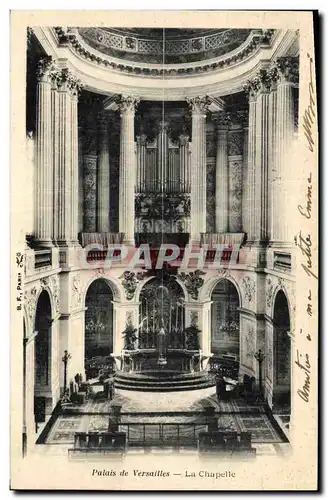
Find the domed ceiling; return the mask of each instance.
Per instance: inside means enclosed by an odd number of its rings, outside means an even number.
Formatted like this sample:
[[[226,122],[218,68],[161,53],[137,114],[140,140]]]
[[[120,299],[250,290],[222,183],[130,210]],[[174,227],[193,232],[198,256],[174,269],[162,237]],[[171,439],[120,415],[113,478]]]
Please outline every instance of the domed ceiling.
[[[88,28],[84,27],[76,29],[80,35],[89,46],[107,55],[128,61],[142,62],[156,64],[178,64],[202,61],[215,58],[231,52],[244,43],[251,33],[250,29],[184,29],[172,28],[168,29],[156,28],[122,28],[96,27]]]

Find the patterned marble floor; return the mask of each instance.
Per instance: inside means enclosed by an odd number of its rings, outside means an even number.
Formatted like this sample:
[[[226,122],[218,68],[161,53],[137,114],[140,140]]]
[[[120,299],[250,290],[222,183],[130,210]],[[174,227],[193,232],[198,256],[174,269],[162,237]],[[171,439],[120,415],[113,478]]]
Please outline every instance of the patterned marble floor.
[[[138,433],[145,432],[143,428],[145,424],[149,424],[146,430],[151,439],[159,432],[159,426],[150,424],[166,424],[165,431],[169,438],[170,430],[174,433],[174,424],[180,423],[185,424],[197,423],[197,431],[206,429],[203,412],[205,407],[214,406],[218,419],[219,427],[239,432],[251,431],[253,443],[272,444],[283,443],[288,441],[270,416],[265,413],[264,406],[248,406],[241,400],[235,400],[224,402],[218,402],[212,388],[197,391],[191,391],[187,393],[159,393],[155,394],[118,390],[112,402],[92,400],[77,408],[74,414],[64,413],[59,416],[45,438],[44,443],[48,445],[65,445],[69,447],[73,444],[75,432],[98,431],[106,431],[110,420],[111,407],[118,404],[122,406],[121,413],[129,412],[129,415],[122,415],[120,430],[124,432],[127,428],[127,423],[133,424],[130,428],[131,437],[137,439]],[[197,416],[191,415],[177,415],[170,412],[191,412],[197,412]],[[191,432],[192,426],[186,426],[182,428],[184,433]]]

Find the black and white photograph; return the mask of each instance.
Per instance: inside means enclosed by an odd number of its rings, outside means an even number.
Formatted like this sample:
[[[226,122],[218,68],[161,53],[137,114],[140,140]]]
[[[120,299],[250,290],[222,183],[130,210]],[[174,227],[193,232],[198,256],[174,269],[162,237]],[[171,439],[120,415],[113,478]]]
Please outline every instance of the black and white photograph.
[[[15,475],[18,488],[62,488],[60,476],[43,478],[32,464],[58,462],[66,472],[85,470],[80,480],[72,472],[76,489],[125,489],[124,476],[132,489],[237,489],[287,489],[298,489],[294,483],[274,484],[298,470],[297,453],[305,423],[316,433],[316,322],[317,309],[316,154],[317,148],[315,70],[311,12],[286,14],[279,28],[280,12],[252,19],[235,11],[236,23],[220,23],[220,15],[200,26],[197,17],[180,17],[180,23],[161,23],[160,10],[154,23],[132,25],[132,11],[127,23],[85,22],[72,12],[67,25],[38,22],[37,12],[24,20],[22,56],[21,123],[11,147],[19,149],[22,163],[15,167],[16,244],[12,246],[15,326],[12,330],[14,376],[11,381],[17,391],[13,453],[23,469],[30,464],[30,478]],[[307,446],[313,474],[303,478],[305,489],[316,488],[315,437]],[[272,462],[272,482],[267,484],[259,469]],[[253,484],[240,483],[248,470],[260,475]]]

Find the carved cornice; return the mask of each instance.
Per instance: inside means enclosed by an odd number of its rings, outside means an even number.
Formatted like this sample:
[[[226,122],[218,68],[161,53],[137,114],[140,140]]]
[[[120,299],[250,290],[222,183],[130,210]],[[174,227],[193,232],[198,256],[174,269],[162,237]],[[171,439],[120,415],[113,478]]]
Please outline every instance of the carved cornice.
[[[111,69],[129,74],[140,75],[160,78],[167,77],[172,77],[189,76],[193,74],[198,74],[202,72],[208,72],[226,68],[238,63],[252,55],[260,46],[266,46],[271,44],[275,30],[253,30],[245,42],[237,49],[232,52],[213,60],[202,61],[191,66],[186,66],[177,64],[172,67],[165,68],[150,64],[147,65],[131,64],[128,61],[111,58],[93,50],[85,43],[76,30],[59,27],[54,28],[59,43],[68,45],[80,56],[94,63]]]

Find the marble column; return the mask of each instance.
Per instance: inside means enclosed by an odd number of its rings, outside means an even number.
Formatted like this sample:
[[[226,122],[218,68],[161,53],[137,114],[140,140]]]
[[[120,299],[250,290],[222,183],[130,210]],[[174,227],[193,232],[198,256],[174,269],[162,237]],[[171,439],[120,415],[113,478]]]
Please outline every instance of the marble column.
[[[208,107],[209,101],[207,97],[196,97],[188,101],[192,111],[192,142],[191,165],[191,242],[196,244],[200,242],[201,233],[206,233],[206,114]]]
[[[59,135],[59,107],[58,84],[59,79],[60,75],[60,70],[55,70],[52,82],[52,101],[51,105],[52,119],[52,142],[53,146],[52,150],[53,172],[53,215],[52,234],[53,242],[55,246],[57,245],[58,227],[58,216],[59,208],[58,204],[59,200],[58,194],[59,188],[59,157],[58,153]]]
[[[101,233],[105,233],[110,231],[110,174],[109,151],[108,122],[108,115],[105,111],[99,114],[98,121],[99,132],[98,139],[98,155],[97,190],[97,231]]]
[[[271,86],[269,97],[269,129],[268,134],[269,138],[268,151],[269,158],[268,179],[268,236],[269,240],[273,240],[275,231],[275,214],[279,208],[279,191],[277,183],[276,162],[276,143],[277,111],[277,89],[278,71],[276,67],[272,67],[268,72]]]
[[[220,112],[215,115],[215,119],[217,128],[217,142],[216,165],[216,196],[215,215],[216,233],[228,233],[228,191],[229,185],[228,162],[228,130],[230,122],[230,116],[223,112]]]
[[[146,191],[146,148],[147,136],[142,132],[137,138],[137,171],[136,192],[142,192]]]
[[[61,70],[58,81],[58,133],[59,137],[58,144],[58,182],[56,187],[58,199],[58,212],[55,216],[56,220],[56,237],[58,245],[63,246],[77,245],[78,221],[78,159],[77,104],[78,94],[81,88],[79,81],[71,73],[67,68]]]
[[[134,124],[135,108],[139,101],[137,98],[128,96],[129,97],[121,97],[119,104],[121,119],[120,141],[119,190],[119,231],[124,234],[124,242],[130,245],[134,245],[135,208],[134,203],[135,165],[134,138]]]
[[[53,59],[49,56],[44,58],[39,61],[37,69],[37,90],[36,129],[36,182],[35,186],[36,190],[35,207],[35,234],[39,245],[48,247],[52,247],[53,233],[53,169],[52,128],[52,89],[54,66]]]
[[[276,210],[274,216],[274,240],[279,243],[283,242],[287,243],[292,237],[289,233],[287,212],[288,210],[288,202],[289,188],[288,184],[289,172],[291,165],[289,157],[293,140],[294,132],[294,89],[298,82],[298,58],[286,57],[276,59],[276,67],[278,72],[277,91],[277,98],[276,159],[277,190],[279,194],[277,198]]]
[[[183,192],[189,192],[188,179],[188,172],[189,148],[188,150],[189,142],[189,136],[185,134],[181,134],[179,137],[179,147],[180,169],[180,190]]]
[[[248,167],[247,171],[248,209],[248,218],[249,230],[247,238],[248,243],[252,243],[255,238],[255,180],[256,136],[256,105],[257,87],[253,85],[253,81],[248,81],[244,86],[244,90],[248,96],[249,104],[248,134]]]
[[[255,170],[255,241],[260,244],[267,241],[268,237],[268,174],[269,152],[269,123],[270,119],[269,114],[269,103],[270,81],[266,70],[261,70],[258,75],[254,80],[254,85],[257,86],[256,113],[256,147]]]
[[[78,233],[79,231],[78,226],[79,196],[79,173],[78,156],[79,152],[78,135],[78,98],[81,90],[81,86],[80,82],[74,81],[71,84],[71,201],[70,214],[71,218],[70,229],[71,231],[70,236],[70,240],[74,245],[78,244]]]

